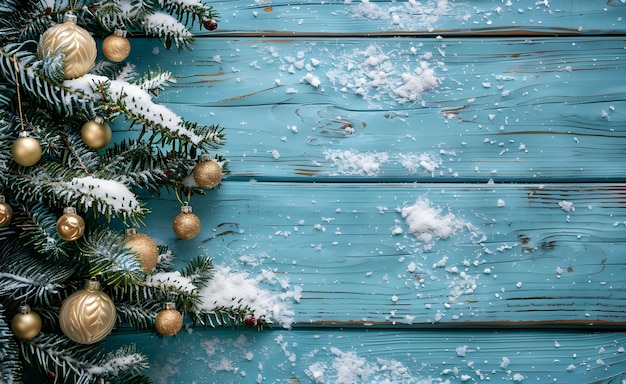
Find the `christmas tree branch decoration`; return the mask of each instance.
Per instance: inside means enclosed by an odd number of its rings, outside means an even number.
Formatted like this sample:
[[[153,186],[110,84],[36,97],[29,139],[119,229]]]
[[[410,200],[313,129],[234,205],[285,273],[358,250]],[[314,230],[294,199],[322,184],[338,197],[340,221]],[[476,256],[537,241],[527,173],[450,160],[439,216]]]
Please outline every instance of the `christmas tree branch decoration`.
[[[139,345],[126,345],[112,351],[103,341],[123,329],[135,332],[154,332],[164,337],[175,336],[182,328],[186,316],[199,325],[240,325],[253,313],[239,301],[228,305],[206,302],[200,293],[214,278],[213,263],[207,255],[194,258],[180,271],[173,270],[173,254],[165,244],[157,243],[141,228],[150,209],[143,197],[173,189],[188,196],[218,187],[227,171],[227,160],[217,153],[226,140],[221,126],[199,124],[177,114],[156,99],[176,79],[174,73],[153,68],[142,74],[127,60],[134,44],[140,44],[144,37],[159,37],[166,48],[191,49],[194,39],[191,28],[215,30],[218,13],[202,0],[160,0],[156,1],[100,0],[43,1],[35,0],[5,0],[0,3],[0,381],[83,383],[150,383],[143,373],[149,364]],[[115,136],[113,131],[126,131],[123,139]]]

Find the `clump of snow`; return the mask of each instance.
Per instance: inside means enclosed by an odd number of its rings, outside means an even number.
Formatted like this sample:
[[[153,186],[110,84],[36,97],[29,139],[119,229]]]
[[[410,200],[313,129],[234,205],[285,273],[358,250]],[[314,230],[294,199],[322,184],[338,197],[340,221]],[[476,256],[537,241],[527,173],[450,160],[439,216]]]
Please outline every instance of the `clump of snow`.
[[[575,211],[574,203],[572,202],[566,201],[564,200],[558,203],[558,204],[561,208],[563,210],[567,212],[571,212]]]
[[[435,154],[427,153],[422,153],[418,154],[410,153],[406,154],[400,153],[398,157],[403,168],[407,169],[411,173],[415,173],[421,168],[432,176],[434,176],[435,171],[442,165],[442,160],[440,156]]]
[[[471,224],[460,219],[450,212],[444,214],[443,209],[444,208],[433,206],[428,199],[421,198],[417,200],[415,204],[411,206],[404,207],[399,211],[409,227],[409,231],[419,240],[423,243],[426,250],[431,249],[435,242],[440,239],[445,240],[449,238],[457,232],[467,229],[471,229]]]
[[[356,5],[349,8],[348,12],[351,17],[356,19],[385,20],[389,21],[388,27],[396,30],[400,29],[411,30],[429,30],[433,29],[439,18],[450,13],[450,7],[447,0],[428,0],[424,1],[410,0],[406,2],[401,2],[379,3],[373,3],[368,0],[363,0]]]
[[[182,292],[193,293],[197,288],[191,281],[189,278],[182,276],[180,272],[176,271],[172,272],[164,272],[156,273],[147,277],[146,282],[147,287],[157,287],[172,288],[173,291]]]
[[[389,158],[388,154],[385,152],[360,152],[352,150],[324,150],[325,159],[330,161],[333,167],[337,169],[337,174],[346,175],[352,175],[373,176],[378,174],[381,165],[387,162]]]
[[[219,266],[215,270],[213,277],[207,285],[199,291],[199,295],[203,303],[203,309],[209,311],[217,307],[229,307],[248,306],[254,313],[256,317],[264,316],[266,321],[278,323],[285,328],[290,328],[294,320],[294,312],[288,307],[292,301],[298,302],[301,297],[301,288],[297,287],[290,291],[288,282],[284,280],[279,280],[273,272],[265,270],[257,277],[252,277],[246,272],[234,272],[229,267]],[[261,286],[262,282],[280,286],[279,292],[271,291]]]

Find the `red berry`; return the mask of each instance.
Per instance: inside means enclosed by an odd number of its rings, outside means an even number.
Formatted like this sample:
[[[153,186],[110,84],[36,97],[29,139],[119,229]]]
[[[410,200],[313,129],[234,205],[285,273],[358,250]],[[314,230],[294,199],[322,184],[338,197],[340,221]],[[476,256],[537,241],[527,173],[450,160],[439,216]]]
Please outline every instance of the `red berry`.
[[[213,19],[207,19],[203,21],[203,23],[204,27],[209,30],[213,30],[217,29],[218,25],[217,21]]]
[[[252,315],[249,315],[244,318],[244,322],[245,326],[252,328],[252,327],[256,326],[257,319]]]

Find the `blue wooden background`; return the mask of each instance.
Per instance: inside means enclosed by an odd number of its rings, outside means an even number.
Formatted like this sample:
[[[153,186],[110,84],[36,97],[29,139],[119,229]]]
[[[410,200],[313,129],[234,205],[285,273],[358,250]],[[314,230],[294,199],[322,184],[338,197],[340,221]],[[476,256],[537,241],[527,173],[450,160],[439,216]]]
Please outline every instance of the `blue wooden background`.
[[[205,328],[188,324],[177,337],[166,338],[120,330],[108,338],[111,345],[133,341],[151,358],[150,376],[158,383],[463,383],[467,382],[582,383],[622,383],[626,381],[626,303],[626,189],[624,185],[626,170],[626,4],[623,0],[595,1],[332,1],[233,1],[214,2],[221,15],[217,32],[199,31],[193,52],[165,51],[159,41],[133,37],[130,61],[140,69],[157,66],[175,72],[178,82],[159,94],[158,100],[189,119],[224,126],[228,141],[220,152],[228,158],[230,173],[220,188],[192,198],[192,206],[202,221],[202,233],[192,241],[177,241],[170,227],[180,205],[171,193],[148,201],[153,209],[144,232],[170,246],[179,261],[208,253],[219,267],[244,274],[280,304],[271,330]],[[412,234],[401,209],[419,206],[454,227],[453,234],[429,239]],[[418,94],[401,93],[403,81],[424,79],[427,74],[437,78]],[[118,126],[116,138],[134,134]]]

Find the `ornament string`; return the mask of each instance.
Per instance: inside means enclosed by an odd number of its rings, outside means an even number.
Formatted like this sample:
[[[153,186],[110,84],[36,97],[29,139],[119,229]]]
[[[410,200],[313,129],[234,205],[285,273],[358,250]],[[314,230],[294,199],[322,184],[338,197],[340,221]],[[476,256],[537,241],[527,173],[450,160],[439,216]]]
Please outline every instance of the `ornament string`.
[[[18,104],[18,110],[20,121],[20,127],[21,131],[25,131],[23,116],[21,97],[19,77],[19,70],[16,57],[14,59],[15,79],[16,89]]]
[[[175,188],[175,194],[177,198],[177,199],[181,204],[181,205],[185,206],[189,205],[190,200],[191,196],[191,192],[190,189],[187,193],[187,201],[185,202],[183,202],[179,192],[179,188]]]

